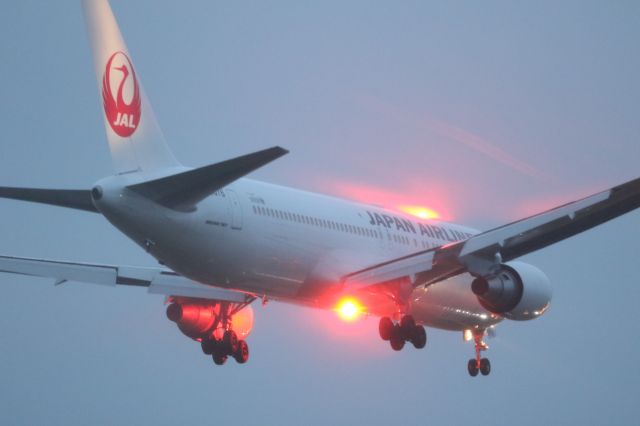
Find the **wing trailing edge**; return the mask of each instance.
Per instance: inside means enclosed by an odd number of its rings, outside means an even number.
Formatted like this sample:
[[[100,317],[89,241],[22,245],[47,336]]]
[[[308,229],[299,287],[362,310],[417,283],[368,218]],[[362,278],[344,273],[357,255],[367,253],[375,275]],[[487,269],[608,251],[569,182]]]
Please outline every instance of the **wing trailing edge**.
[[[342,281],[348,289],[358,289],[403,278],[410,277],[415,286],[432,284],[452,276],[467,272],[476,275],[486,275],[497,264],[510,261],[588,230],[636,209],[640,208],[640,178],[638,178],[593,195],[476,235],[466,240],[419,252],[377,264],[344,276]]]
[[[237,291],[202,284],[188,279],[172,271],[166,269],[97,264],[6,256],[0,256],[0,273],[5,273],[35,277],[52,278],[56,286],[69,282],[87,283],[114,287],[118,285],[127,286],[146,287],[149,293],[170,296],[176,296],[242,303],[249,302],[255,298],[251,295]]]

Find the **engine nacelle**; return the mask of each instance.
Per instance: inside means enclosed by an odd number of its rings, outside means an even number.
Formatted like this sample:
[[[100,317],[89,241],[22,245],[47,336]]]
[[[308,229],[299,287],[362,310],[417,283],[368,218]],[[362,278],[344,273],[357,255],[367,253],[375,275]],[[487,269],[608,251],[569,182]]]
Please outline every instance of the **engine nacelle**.
[[[536,318],[541,315],[548,309],[552,296],[552,291],[550,283],[546,275],[536,267],[522,262],[510,262],[502,265],[499,273],[490,277],[476,277],[472,284],[472,291],[477,296],[480,303],[484,308],[493,313],[502,315],[510,320],[528,320]]]
[[[194,339],[198,339],[214,337],[221,340],[225,329],[223,322],[219,320],[220,318],[221,307],[220,303],[182,302],[175,302],[168,306],[166,313],[168,318],[177,324],[178,328],[186,335]],[[247,306],[232,315],[231,324],[231,329],[235,331],[239,338],[245,339],[250,333],[253,325],[253,310],[251,306]]]

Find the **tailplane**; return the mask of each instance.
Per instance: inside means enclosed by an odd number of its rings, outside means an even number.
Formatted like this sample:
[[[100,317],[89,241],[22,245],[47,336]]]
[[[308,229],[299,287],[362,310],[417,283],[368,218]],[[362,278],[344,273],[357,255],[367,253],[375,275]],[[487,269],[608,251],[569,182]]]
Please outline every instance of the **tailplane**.
[[[140,80],[109,4],[107,0],[82,0],[84,14],[93,53],[94,64],[104,117],[106,133],[115,168],[117,173],[125,173],[135,171],[147,171],[180,166],[168,148],[148,100],[141,85]]]
[[[71,190],[28,188],[0,187],[0,198],[5,198],[40,203],[53,205],[97,213],[99,212],[95,207],[92,200],[91,190]]]

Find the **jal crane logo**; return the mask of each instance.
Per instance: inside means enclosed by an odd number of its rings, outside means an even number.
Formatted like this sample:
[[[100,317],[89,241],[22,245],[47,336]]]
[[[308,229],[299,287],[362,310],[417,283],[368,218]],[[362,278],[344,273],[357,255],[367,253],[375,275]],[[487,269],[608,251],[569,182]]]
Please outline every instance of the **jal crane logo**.
[[[102,92],[105,114],[110,126],[115,133],[122,137],[128,137],[132,135],[139,125],[141,114],[141,101],[139,85],[131,61],[125,53],[118,51],[113,54],[107,62],[103,78],[103,88]],[[116,88],[116,93],[112,90],[112,83],[114,83],[113,88]]]

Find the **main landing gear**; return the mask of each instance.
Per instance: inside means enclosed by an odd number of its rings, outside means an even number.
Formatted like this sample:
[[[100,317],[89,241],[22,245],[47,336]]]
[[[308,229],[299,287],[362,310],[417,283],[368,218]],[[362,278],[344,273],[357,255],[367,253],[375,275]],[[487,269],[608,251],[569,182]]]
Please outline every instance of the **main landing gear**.
[[[247,342],[238,338],[237,334],[232,330],[226,330],[221,341],[214,338],[202,339],[201,344],[202,350],[205,355],[211,355],[215,364],[218,365],[224,365],[230,355],[240,364],[243,364],[247,362],[249,358],[249,350]]]
[[[232,357],[240,364],[246,363],[249,358],[249,349],[245,340],[241,340],[238,336],[245,336],[249,333],[253,320],[253,313],[249,306],[252,299],[242,303],[234,303],[222,301],[205,301],[197,299],[181,299],[175,298],[167,308],[167,317],[176,323],[181,331],[190,338],[200,342],[202,350],[206,355],[210,355],[216,365],[224,365],[228,358]]]
[[[467,366],[469,375],[473,377],[477,376],[479,372],[484,376],[490,375],[491,367],[490,361],[486,358],[481,358],[481,352],[488,350],[488,346],[483,340],[485,330],[474,330],[473,334],[475,350],[475,359],[470,359]]]
[[[416,324],[414,318],[410,315],[404,315],[401,319],[399,323],[395,323],[388,317],[381,317],[379,324],[379,334],[382,339],[390,342],[391,348],[396,351],[400,351],[404,347],[406,342],[411,342],[415,348],[420,349],[425,347],[427,340],[425,328],[421,325]]]

